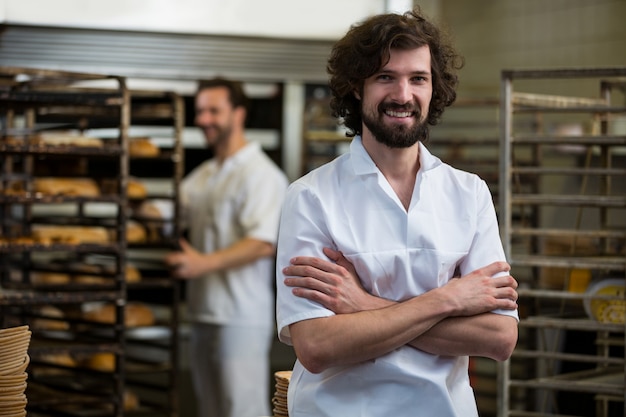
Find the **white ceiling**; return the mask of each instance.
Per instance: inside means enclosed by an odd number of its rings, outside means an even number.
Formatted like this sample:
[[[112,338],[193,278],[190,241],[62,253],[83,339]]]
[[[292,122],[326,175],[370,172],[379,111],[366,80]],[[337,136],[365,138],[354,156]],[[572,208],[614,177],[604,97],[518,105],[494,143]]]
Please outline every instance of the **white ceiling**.
[[[0,22],[15,24],[42,25],[99,29],[130,30],[205,34],[257,36],[316,39],[335,39],[343,35],[350,25],[367,16],[385,11],[390,8],[397,9],[412,2],[405,0],[249,0],[108,0],[0,0]]]

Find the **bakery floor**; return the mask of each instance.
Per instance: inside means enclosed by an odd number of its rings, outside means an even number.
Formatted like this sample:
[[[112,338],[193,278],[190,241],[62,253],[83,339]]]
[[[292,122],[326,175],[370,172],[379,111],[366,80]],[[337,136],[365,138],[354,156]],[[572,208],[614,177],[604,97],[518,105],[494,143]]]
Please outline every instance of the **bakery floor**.
[[[180,368],[179,383],[179,417],[197,417],[195,405],[195,396],[193,390],[189,368],[187,337],[187,333],[181,328],[180,351],[181,357],[179,363]],[[277,337],[275,337],[271,352],[270,359],[271,372],[268,378],[270,384],[270,395],[273,395],[273,389],[275,382],[273,374],[277,371],[288,370],[292,369],[295,359],[295,355],[292,348],[278,341]]]

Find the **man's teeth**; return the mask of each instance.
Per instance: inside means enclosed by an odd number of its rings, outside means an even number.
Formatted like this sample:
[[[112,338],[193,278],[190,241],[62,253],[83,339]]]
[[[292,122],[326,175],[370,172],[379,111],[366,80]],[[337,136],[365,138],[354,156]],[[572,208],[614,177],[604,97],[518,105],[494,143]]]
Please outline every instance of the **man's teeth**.
[[[412,114],[412,112],[404,111],[405,112],[396,111],[392,111],[388,110],[387,109],[386,114],[392,117],[410,117]]]

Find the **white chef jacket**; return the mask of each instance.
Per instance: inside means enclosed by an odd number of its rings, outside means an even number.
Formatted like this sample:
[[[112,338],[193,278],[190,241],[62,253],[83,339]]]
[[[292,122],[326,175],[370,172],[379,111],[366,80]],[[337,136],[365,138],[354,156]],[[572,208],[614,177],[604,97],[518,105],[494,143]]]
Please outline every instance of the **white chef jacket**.
[[[276,244],[280,211],[288,183],[285,175],[262,150],[258,143],[250,143],[220,165],[215,159],[208,160],[193,170],[181,183],[181,200],[189,226],[190,243],[198,251],[207,253],[227,247],[246,236]],[[191,320],[221,325],[248,325],[271,326],[274,321],[274,258],[266,257],[241,267],[216,272],[200,278],[188,281],[187,296]]]
[[[335,313],[314,302],[294,296],[284,284],[281,269],[289,264],[289,259],[296,255],[323,257],[322,247],[330,247],[342,252],[355,267],[365,289],[372,294],[397,301],[403,301],[446,284],[458,268],[463,275],[498,260],[505,260],[492,199],[487,186],[478,176],[455,169],[435,157],[420,143],[420,166],[408,213],[357,137],[350,144],[350,152],[315,170],[293,183],[288,190],[280,226],[277,260],[277,322],[280,340],[291,345],[288,325],[302,320],[330,316]],[[477,416],[476,404],[468,375],[468,357],[437,356],[409,347],[401,347],[379,358],[351,366],[334,367],[318,374],[312,374],[296,361],[290,383],[288,398],[290,416],[393,417],[415,416],[462,417]],[[497,311],[497,313],[517,317],[517,311]]]

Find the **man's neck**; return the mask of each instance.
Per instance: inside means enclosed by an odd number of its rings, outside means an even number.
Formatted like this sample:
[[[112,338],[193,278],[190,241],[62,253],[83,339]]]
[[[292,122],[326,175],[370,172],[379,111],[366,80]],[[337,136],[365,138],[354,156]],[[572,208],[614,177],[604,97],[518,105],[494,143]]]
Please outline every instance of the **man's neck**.
[[[406,176],[415,177],[420,167],[419,158],[419,144],[417,143],[410,147],[406,148],[392,148],[379,142],[372,135],[363,135],[362,142],[364,147],[376,165],[386,177],[400,178]]]
[[[378,142],[372,135],[362,137],[363,146],[366,150],[378,168],[387,180],[404,206],[404,208],[408,210],[410,203],[417,173],[420,167],[419,156],[419,143],[407,148],[391,148]]]
[[[245,147],[248,143],[243,135],[238,135],[234,136],[231,136],[228,141],[226,141],[215,147],[215,157],[221,166],[226,160],[232,156]]]

